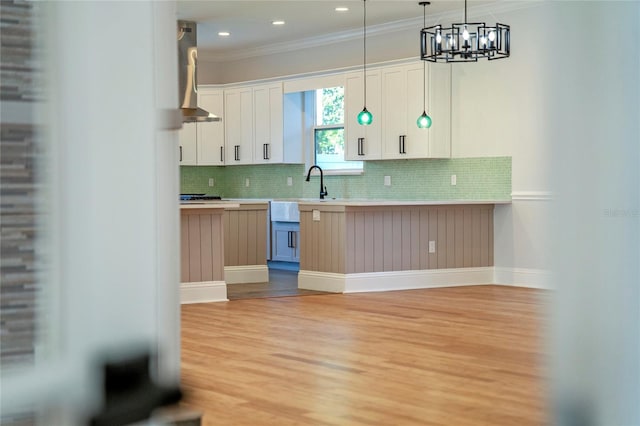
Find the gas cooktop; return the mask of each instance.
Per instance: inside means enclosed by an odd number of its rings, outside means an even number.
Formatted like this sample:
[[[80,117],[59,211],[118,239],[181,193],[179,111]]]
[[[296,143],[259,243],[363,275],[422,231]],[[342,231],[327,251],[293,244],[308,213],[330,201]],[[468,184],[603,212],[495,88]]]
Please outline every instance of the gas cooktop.
[[[180,194],[180,201],[206,200],[221,200],[221,197],[218,195],[195,194],[194,194]]]

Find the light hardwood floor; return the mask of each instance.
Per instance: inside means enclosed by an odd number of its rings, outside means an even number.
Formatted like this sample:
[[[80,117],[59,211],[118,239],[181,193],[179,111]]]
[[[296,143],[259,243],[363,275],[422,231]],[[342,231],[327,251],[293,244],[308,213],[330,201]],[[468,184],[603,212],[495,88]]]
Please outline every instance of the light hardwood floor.
[[[543,319],[545,293],[539,290],[493,286],[476,286],[376,293],[342,294],[244,300],[222,303],[182,305],[182,383],[186,396],[183,405],[203,411],[203,425],[546,425]]]

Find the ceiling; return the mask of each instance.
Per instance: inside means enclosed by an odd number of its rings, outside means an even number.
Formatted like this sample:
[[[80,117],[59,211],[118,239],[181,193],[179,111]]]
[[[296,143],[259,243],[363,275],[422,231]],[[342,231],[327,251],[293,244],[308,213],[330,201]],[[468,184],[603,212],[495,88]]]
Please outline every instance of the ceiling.
[[[363,0],[320,0],[258,1],[238,0],[226,1],[178,0],[178,19],[198,22],[198,49],[209,57],[219,59],[245,51],[281,44],[288,44],[310,39],[318,39],[339,33],[345,35],[349,33],[360,36],[363,25]],[[403,0],[370,0],[366,2],[367,14],[367,30],[372,31],[378,26],[401,25],[417,25],[416,31],[422,25],[423,9],[417,1]],[[464,0],[444,0],[432,2],[427,8],[427,19],[448,15],[453,16],[456,22],[463,21]],[[468,9],[494,3],[495,0],[476,0],[468,2]],[[338,13],[334,10],[339,6],[346,6],[350,11]],[[273,20],[284,20],[286,25],[278,26],[271,25]],[[225,37],[217,36],[219,31],[228,31],[231,36]],[[448,24],[451,20],[445,20],[442,24]]]

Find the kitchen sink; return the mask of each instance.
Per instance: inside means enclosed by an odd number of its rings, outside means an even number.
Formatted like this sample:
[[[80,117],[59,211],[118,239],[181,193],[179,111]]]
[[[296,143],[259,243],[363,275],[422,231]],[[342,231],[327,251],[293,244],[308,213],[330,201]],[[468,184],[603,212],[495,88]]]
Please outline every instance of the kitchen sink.
[[[270,206],[271,221],[286,222],[299,222],[299,214],[298,205],[297,201],[271,201]]]

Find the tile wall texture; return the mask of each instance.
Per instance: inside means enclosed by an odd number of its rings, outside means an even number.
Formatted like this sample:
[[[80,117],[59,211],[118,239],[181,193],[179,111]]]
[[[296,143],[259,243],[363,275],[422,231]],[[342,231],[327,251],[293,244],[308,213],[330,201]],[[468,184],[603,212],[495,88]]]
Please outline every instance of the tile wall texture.
[[[365,162],[363,174],[352,176],[325,176],[325,182],[330,198],[415,200],[507,200],[511,198],[511,157],[484,157],[472,158],[372,161]],[[304,182],[306,171],[304,165],[253,165],[249,166],[181,166],[181,193],[215,194],[227,198],[316,198],[319,193],[319,177],[312,177],[310,182]],[[391,176],[391,187],[383,186],[385,176]],[[450,185],[452,173],[457,177],[457,186]],[[215,187],[208,187],[208,178],[214,178]],[[287,187],[287,177],[292,177],[293,185]],[[244,185],[249,178],[249,188]]]

